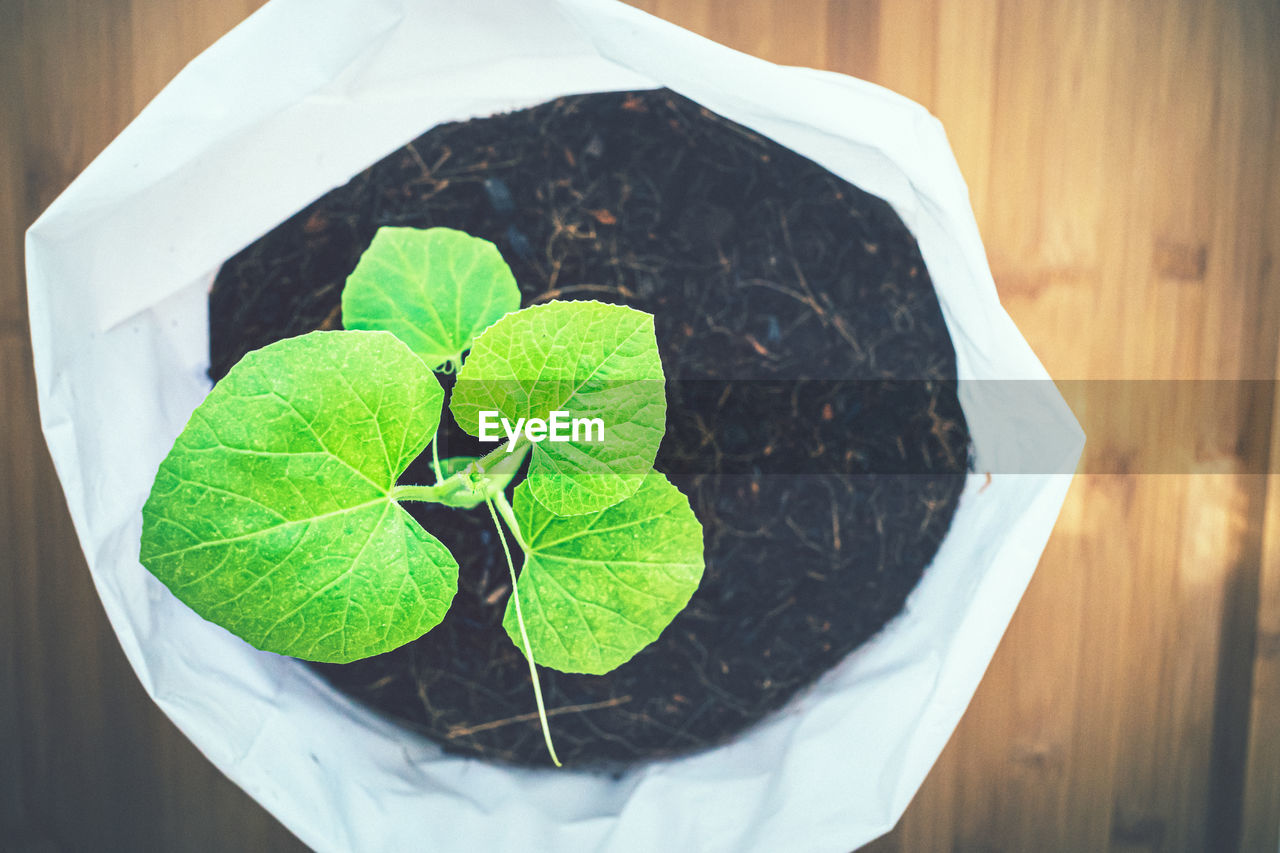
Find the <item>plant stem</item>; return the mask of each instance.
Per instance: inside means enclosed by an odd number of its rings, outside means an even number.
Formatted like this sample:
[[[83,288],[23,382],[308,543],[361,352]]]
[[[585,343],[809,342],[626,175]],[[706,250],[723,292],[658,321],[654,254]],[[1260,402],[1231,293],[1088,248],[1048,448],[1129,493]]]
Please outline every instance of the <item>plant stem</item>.
[[[446,498],[464,489],[470,489],[468,472],[464,469],[441,481],[437,472],[437,482],[431,486],[411,485],[396,485],[389,495],[394,500],[403,500],[440,503]],[[513,472],[518,469],[530,447],[525,439],[521,438],[513,452],[508,454],[502,445],[477,462],[481,469],[491,473],[495,470],[505,470]],[[433,441],[433,456],[435,451],[435,445]],[[438,458],[434,462],[438,466]]]
[[[523,538],[519,525],[515,518],[514,512],[504,493],[498,492],[491,497],[503,519],[507,524],[520,548],[527,553],[530,549],[528,545]]]
[[[508,565],[512,584],[511,597],[515,607],[516,620],[520,631],[524,651],[529,667],[541,727],[549,754],[556,768],[562,766],[553,746],[546,712],[531,647],[522,615],[517,586],[517,580],[511,553],[496,512],[493,499],[486,495],[486,503],[500,540]],[[520,542],[519,529],[512,514],[507,522],[512,525],[512,530]],[[501,503],[507,504],[504,496]]]
[[[439,485],[443,479],[438,450],[438,438],[439,432],[438,431],[433,435],[431,444],[433,472],[434,476],[434,484]]]
[[[480,459],[478,463],[482,470],[488,471],[506,457],[518,455],[522,457],[526,449],[531,445],[526,437],[521,435],[512,451],[508,454],[503,443]]]
[[[389,495],[392,500],[401,501],[413,501],[438,503],[453,490],[446,491],[446,483],[428,486],[414,485],[398,485],[393,488]]]

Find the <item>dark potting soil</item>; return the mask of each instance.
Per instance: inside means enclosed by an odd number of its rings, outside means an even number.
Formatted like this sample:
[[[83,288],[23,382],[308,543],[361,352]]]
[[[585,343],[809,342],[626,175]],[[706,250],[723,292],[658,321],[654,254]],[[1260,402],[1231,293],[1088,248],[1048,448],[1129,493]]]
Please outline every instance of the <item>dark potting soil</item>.
[[[889,206],[798,155],[667,90],[568,97],[512,114],[436,127],[306,208],[225,263],[210,294],[212,375],[217,380],[246,352],[285,337],[340,325],[340,289],[379,226],[449,226],[494,241],[511,264],[527,305],[554,299],[590,299],[625,304],[653,313],[668,384],[668,430],[656,464],[688,497],[705,530],[706,572],[690,604],[655,642],[608,676],[540,672],[558,754],[569,764],[605,764],[679,753],[721,742],[773,711],[860,645],[899,612],[950,525],[965,478],[970,440],[957,398],[955,354],[915,240]],[[460,590],[445,621],[422,638],[383,656],[345,665],[315,665],[337,688],[427,734],[450,750],[528,764],[547,764],[525,661],[500,626],[511,585],[488,514],[410,503],[412,514],[449,547],[461,566]],[[484,451],[446,416],[441,428],[441,457]],[[429,467],[419,459],[402,482],[430,483]]]

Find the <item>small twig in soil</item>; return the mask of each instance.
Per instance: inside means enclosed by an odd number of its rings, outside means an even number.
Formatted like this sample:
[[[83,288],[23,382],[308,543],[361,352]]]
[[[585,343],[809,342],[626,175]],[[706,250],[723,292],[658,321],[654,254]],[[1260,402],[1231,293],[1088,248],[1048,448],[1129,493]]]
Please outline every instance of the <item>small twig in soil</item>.
[[[538,720],[539,716],[537,712],[531,712],[472,726],[451,728],[446,736],[451,739],[468,736],[481,732],[516,724]],[[632,696],[627,695],[598,702],[548,709],[545,714],[548,718],[563,714],[584,712],[617,706],[630,701]]]
[[[797,279],[807,297],[805,301],[825,320],[826,312],[819,304],[804,274],[798,258],[796,254],[785,214],[779,213],[778,219],[784,243]]]
[[[592,284],[577,284],[549,290],[530,300],[531,305],[556,299],[564,295],[580,292],[598,292],[615,294],[627,299],[635,299],[635,294],[624,286],[616,286]]]
[[[777,606],[764,615],[765,620],[771,619],[784,611],[788,608],[796,604],[796,597],[793,595],[783,601]]]
[[[420,168],[425,179],[431,177],[431,171],[417,150],[413,142],[406,143],[405,148]]]

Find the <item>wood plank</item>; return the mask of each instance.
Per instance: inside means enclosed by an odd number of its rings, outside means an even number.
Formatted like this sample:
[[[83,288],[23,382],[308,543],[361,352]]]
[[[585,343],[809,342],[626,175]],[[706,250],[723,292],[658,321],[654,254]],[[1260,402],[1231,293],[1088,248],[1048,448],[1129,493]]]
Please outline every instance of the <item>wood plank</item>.
[[[1204,330],[1229,329],[1218,354],[1206,349],[1202,370],[1207,374],[1222,370],[1222,364],[1238,363],[1242,377],[1272,379],[1277,375],[1277,316],[1264,306],[1274,306],[1280,273],[1274,266],[1280,228],[1257,229],[1257,223],[1274,223],[1280,208],[1280,64],[1274,51],[1274,33],[1280,30],[1280,6],[1244,2],[1223,23],[1216,46],[1218,91],[1213,149],[1225,155],[1216,157],[1213,181],[1219,194],[1225,187],[1227,202],[1216,213],[1211,244],[1217,249],[1217,258],[1206,259],[1209,275],[1218,272],[1222,282],[1233,282],[1201,317]],[[1263,535],[1275,506],[1265,477],[1248,477],[1243,485],[1249,500],[1247,527],[1242,535],[1239,559],[1228,579],[1222,619],[1209,784],[1207,837],[1229,848],[1252,849],[1277,847],[1280,809],[1245,811],[1244,800],[1249,779],[1247,763],[1251,744],[1264,750],[1280,729],[1267,727],[1264,718],[1251,727],[1251,717],[1266,708],[1254,703],[1255,680],[1268,675],[1256,667],[1255,641],[1267,602],[1261,597],[1266,569]],[[1219,419],[1221,441],[1228,441],[1235,426],[1238,451],[1247,471],[1276,470],[1270,437],[1276,426],[1274,388],[1250,383],[1231,389]],[[1270,843],[1264,843],[1260,834],[1270,821]]]
[[[1280,834],[1280,739],[1275,734],[1280,731],[1280,475],[1268,477],[1267,514],[1265,523],[1262,568],[1259,586],[1259,609],[1252,658],[1252,682],[1248,698],[1250,702],[1246,760],[1240,813],[1241,837],[1239,849],[1243,851],[1269,851]],[[1272,469],[1280,460],[1280,423],[1272,427],[1270,453]],[[1280,394],[1276,394],[1275,411],[1280,411]]]
[[[695,32],[705,34],[709,31],[712,7],[709,2],[688,3],[681,0],[627,0],[628,4],[641,9],[651,14]]]
[[[1250,577],[1259,564],[1256,543],[1263,505],[1257,435],[1267,436],[1271,404],[1259,405],[1248,387],[1224,382],[1210,404],[1218,422],[1186,445],[1198,413],[1187,409],[1151,419],[1138,400],[1105,412],[1106,386],[1084,387],[1082,419],[1091,437],[1086,470],[1116,470],[1115,451],[1174,429],[1198,472],[1195,476],[1086,476],[1075,484],[1040,569],[971,708],[935,772],[884,849],[1197,849],[1231,839],[1231,829],[1214,818],[1242,771],[1231,740],[1239,725],[1241,634],[1250,624]],[[1270,222],[1261,205],[1274,172],[1266,128],[1278,97],[1276,65],[1259,43],[1277,29],[1226,4],[1005,4],[1000,10],[994,123],[983,227],[1001,293],[1019,325],[1057,377],[1274,377],[1277,303],[1258,222]],[[937,839],[938,796],[957,798],[950,835]],[[971,120],[961,106],[948,131]],[[1152,433],[1132,434],[1139,414]]]
[[[3,835],[26,849],[196,850],[201,849],[301,849],[300,843],[207,762],[146,697],[119,649],[91,583],[39,430],[29,348],[23,328],[0,339],[0,419],[4,427],[3,479],[5,538],[3,633],[14,650],[0,660],[4,685],[2,739],[5,801]],[[155,85],[154,77],[143,76],[143,96],[134,96],[136,56],[152,56],[152,41],[134,37],[128,2],[43,1],[20,4],[23,28],[17,68],[5,67],[2,92],[20,91],[26,108],[21,122],[6,122],[5,134],[20,132],[21,173],[28,186],[12,200],[19,211],[6,224],[4,239],[12,241],[122,127]],[[159,51],[173,69],[221,33],[196,27],[183,33],[184,44]],[[163,21],[152,21],[152,40],[165,44]],[[163,8],[174,19],[176,5]]]
[[[1271,851],[1280,837],[1280,475],[1280,385],[1273,385],[1272,418],[1267,462],[1266,499],[1258,577],[1255,586],[1258,600],[1251,654],[1243,658],[1252,668],[1249,689],[1239,697],[1249,702],[1247,736],[1243,758],[1245,762],[1239,806],[1240,851]],[[1280,291],[1280,202],[1280,107],[1276,103],[1280,90],[1276,74],[1264,75],[1253,83],[1272,95],[1269,134],[1261,134],[1271,159],[1264,173],[1271,181],[1259,181],[1267,206],[1259,221],[1266,263],[1258,270],[1259,285],[1273,293]],[[1259,2],[1248,6],[1244,27],[1255,36],[1249,50],[1251,56],[1270,56],[1272,70],[1277,63],[1274,48],[1269,52],[1258,43],[1280,29],[1280,7]],[[1262,342],[1280,339],[1271,328],[1258,334]]]
[[[22,270],[22,226],[25,215],[25,187],[20,129],[22,125],[22,88],[17,86],[2,86],[0,90],[0,330],[15,332],[26,327],[26,316],[24,286],[25,279]],[[0,2],[0,81],[15,81],[22,54],[20,48],[23,30],[21,4]]]
[[[181,14],[176,14],[173,3],[158,3],[151,0],[129,0],[130,41],[136,47],[129,55],[133,113],[139,111],[197,54],[263,5],[266,0],[221,0],[215,3],[191,3],[181,5]]]
[[[133,114],[130,100],[119,95],[130,90],[130,44],[128,0],[105,0],[96,4],[77,0],[27,0],[23,5],[24,29],[19,72],[25,108],[21,131],[28,183],[27,212],[33,219],[126,124]]]
[[[1145,530],[1150,569],[1136,573],[1135,596],[1126,620],[1132,627],[1136,652],[1124,663],[1126,689],[1110,837],[1116,849],[1205,849],[1213,716],[1222,611],[1230,572],[1238,551],[1239,523],[1246,499],[1233,477],[1179,477],[1158,485],[1130,517]],[[1178,277],[1158,263],[1153,248],[1163,230],[1176,229],[1176,241],[1210,247],[1213,208],[1196,204],[1213,163],[1194,155],[1212,133],[1214,37],[1219,21],[1192,22],[1185,6],[1167,5],[1153,18],[1148,7],[1117,14],[1127,32],[1155,32],[1156,38],[1135,41],[1134,67],[1146,68],[1145,89],[1134,91],[1129,129],[1136,143],[1129,160],[1134,176],[1127,187],[1136,217],[1127,225],[1128,242],[1143,265],[1124,306],[1123,325],[1114,329],[1126,346],[1117,365],[1131,376],[1197,377],[1196,355],[1221,343],[1215,328],[1209,337],[1194,322],[1208,301],[1203,279]],[[1132,333],[1136,295],[1143,295],[1151,313],[1139,334]]]
[[[40,438],[28,357],[11,346],[6,354],[10,375],[20,377],[19,394],[25,403],[7,411],[15,447],[23,447],[21,466],[10,485],[16,495],[16,540],[21,558],[15,580],[16,589],[19,680],[29,682],[17,697],[23,754],[22,783],[25,822],[37,836],[61,846],[91,841],[76,837],[78,826],[92,826],[106,844],[123,841],[113,816],[134,805],[127,792],[94,800],[92,789],[114,774],[107,757],[128,739],[114,738],[102,713],[104,667],[114,666],[122,677],[120,656],[103,658],[102,649],[114,646],[95,599]],[[45,3],[24,2],[20,63],[11,85],[20,88],[24,112],[19,132],[27,189],[20,227],[25,227],[127,121],[128,109],[115,95],[128,75],[120,13],[128,11],[123,3],[80,4],[66,0]],[[82,614],[99,614],[96,620],[83,618]]]
[[[831,0],[828,7],[828,22],[826,34],[827,69],[874,82],[879,66],[880,18],[880,0]]]
[[[782,5],[774,0],[706,0],[690,3],[679,0],[635,0],[629,4],[703,35],[714,34],[715,40],[731,47],[777,63],[821,67],[825,66],[825,40],[820,36],[825,32],[831,3],[827,0],[798,0]]]
[[[999,26],[1000,3],[996,0],[938,0],[937,57],[935,114],[943,124],[961,170],[969,187],[971,201],[980,229],[985,226],[987,193],[990,179],[988,155],[992,144],[994,103],[996,86],[995,56]]]
[[[27,342],[18,336],[0,334],[0,449],[0,504],[0,564],[0,837],[17,839],[25,846],[35,847],[35,830],[29,824],[23,790],[24,766],[36,764],[29,756],[32,746],[24,728],[21,706],[24,683],[21,670],[36,663],[24,652],[19,619],[25,574],[37,566],[34,538],[22,530],[24,518],[32,511],[25,506],[32,498],[33,477],[31,471],[32,448],[28,436],[19,435],[16,413],[31,403],[22,350]]]
[[[939,10],[936,3],[931,0],[893,0],[893,3],[881,3],[878,21],[879,42],[876,51],[877,62],[873,81],[916,101],[932,111],[936,105],[935,95],[938,66],[937,33]]]

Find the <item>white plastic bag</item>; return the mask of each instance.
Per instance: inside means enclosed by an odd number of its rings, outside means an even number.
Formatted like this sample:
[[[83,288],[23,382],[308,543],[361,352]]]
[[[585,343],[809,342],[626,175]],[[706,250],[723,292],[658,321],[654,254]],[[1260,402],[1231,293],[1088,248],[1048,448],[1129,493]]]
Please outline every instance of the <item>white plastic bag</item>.
[[[191,64],[31,227],[27,239],[30,314],[43,425],[96,586],[125,651],[151,697],[209,758],[309,845],[322,850],[848,850],[888,830],[900,816],[958,722],[1035,567],[1067,489],[1084,436],[998,302],[962,180],[939,124],[919,106],[872,85],[834,74],[771,65],[720,46],[610,0],[274,0]],[[641,765],[618,779],[572,771],[521,770],[450,755],[351,703],[297,662],[257,651],[180,605],[137,561],[142,506],[156,468],[207,389],[207,289],[220,263],[296,210],[435,124],[525,107],[565,94],[667,86],[788,146],[892,204],[918,239],[954,339],[961,379],[1031,379],[1034,383],[961,381],[961,400],[974,438],[978,471],[1015,471],[1032,456],[1048,474],[972,476],[950,533],[901,617],[785,709],[731,744],[683,759]],[[1052,459],[1044,459],[1044,434],[1057,434]]]

